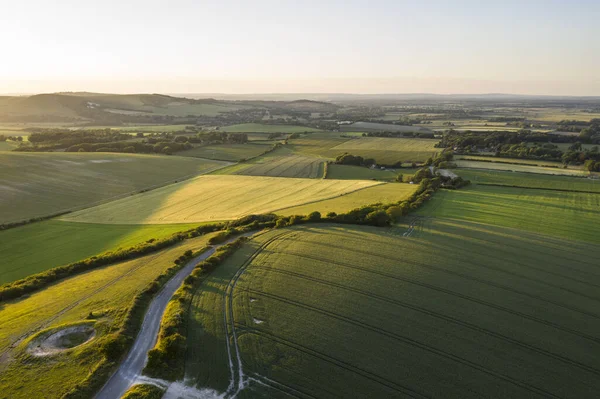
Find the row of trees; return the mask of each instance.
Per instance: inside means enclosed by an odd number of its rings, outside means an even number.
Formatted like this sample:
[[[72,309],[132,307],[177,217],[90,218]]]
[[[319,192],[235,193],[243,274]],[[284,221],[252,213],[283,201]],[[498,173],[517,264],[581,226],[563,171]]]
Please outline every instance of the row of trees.
[[[402,168],[402,161],[398,161],[393,164],[379,164],[375,159],[371,158],[364,158],[361,156],[356,156],[348,153],[344,153],[336,157],[334,164],[360,166],[369,167],[376,166],[394,168]]]

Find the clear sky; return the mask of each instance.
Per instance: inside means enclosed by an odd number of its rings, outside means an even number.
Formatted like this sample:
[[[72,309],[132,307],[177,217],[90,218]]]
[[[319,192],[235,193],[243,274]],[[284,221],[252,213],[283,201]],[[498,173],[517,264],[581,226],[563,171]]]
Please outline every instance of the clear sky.
[[[600,95],[600,0],[441,1],[367,0],[93,0],[0,0],[0,92],[14,93],[80,90],[111,92],[228,93],[277,92],[413,93],[490,93]]]

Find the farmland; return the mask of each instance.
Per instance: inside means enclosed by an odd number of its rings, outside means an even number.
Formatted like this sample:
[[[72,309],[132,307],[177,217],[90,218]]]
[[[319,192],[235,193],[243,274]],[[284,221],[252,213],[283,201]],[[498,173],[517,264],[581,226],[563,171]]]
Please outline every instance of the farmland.
[[[338,145],[330,149],[331,153],[337,153],[334,156],[347,152],[353,155],[359,155],[365,158],[373,158],[379,163],[393,164],[399,161],[407,162],[418,161],[424,161],[435,154],[438,150],[434,146],[437,142],[436,140],[424,139],[390,138],[370,138],[363,138],[353,139]]]
[[[137,224],[157,224],[186,223],[233,219],[250,214],[264,213],[307,203],[340,196],[379,183],[366,181],[281,178],[267,177],[212,175],[199,177],[188,181],[171,185],[148,192],[64,216],[63,220],[92,223]]]
[[[237,165],[234,166],[233,174],[253,176],[290,177],[305,178],[323,178],[324,172],[323,159],[292,154],[287,148],[281,148],[255,159],[236,169]]]
[[[135,296],[160,274],[173,265],[173,261],[188,249],[195,250],[203,248],[207,242],[208,236],[185,241],[176,246],[151,255],[88,272],[69,278],[22,299],[3,304],[0,314],[0,353],[5,354],[10,344],[43,329],[87,323],[96,329],[96,337],[89,343],[49,358],[35,357],[26,352],[29,340],[22,341],[15,349],[9,349],[8,357],[4,356],[0,381],[2,388],[1,398],[26,399],[34,397],[59,398],[85,379],[104,357],[99,349],[122,324],[127,310]]]
[[[398,174],[403,172],[402,168],[396,171],[375,169],[360,166],[332,164],[327,167],[327,179],[361,179],[394,180]]]
[[[256,123],[244,123],[246,124],[241,124],[226,126],[220,129],[221,130],[226,132],[235,133],[295,133],[316,132],[320,131],[317,129],[303,126],[287,125],[258,124]]]
[[[273,145],[269,143],[249,143],[247,144],[234,144],[212,145],[202,146],[180,152],[177,155],[185,157],[191,157],[211,159],[235,162],[255,157],[260,155],[269,150]]]
[[[600,222],[600,195],[587,193],[554,191],[534,189],[487,186],[480,186],[454,191],[443,191],[436,194],[425,207],[421,208],[418,213],[424,216],[433,216],[501,226],[567,239],[583,241],[600,244],[600,235],[598,235],[598,226]]]
[[[41,272],[54,267],[68,264],[105,252],[133,246],[153,238],[158,239],[169,236],[173,233],[191,228],[198,225],[115,225],[80,223],[50,220],[35,224],[31,224],[3,231],[0,231],[0,251],[3,255],[0,261],[0,285],[23,278],[29,275]]]
[[[556,175],[579,176],[587,176],[589,173],[581,169],[567,169],[555,167],[540,166],[520,164],[513,164],[493,162],[462,160],[454,161],[459,168],[486,169],[495,170],[534,173]]]
[[[60,212],[88,206],[146,189],[162,185],[209,171],[222,166],[222,163],[181,157],[164,157],[126,154],[68,153],[11,153],[0,153],[0,167],[2,171],[0,178],[0,223],[4,223],[54,214]]]
[[[462,177],[471,181],[476,184],[488,184],[508,186],[514,186],[526,188],[537,188],[567,191],[595,192],[600,193],[600,180],[580,177],[562,176],[555,176],[544,174],[538,174],[513,172],[498,170],[482,170],[460,169],[454,171]]]
[[[416,190],[417,186],[407,184],[392,183],[388,184],[382,184],[370,187],[335,198],[283,209],[275,212],[278,214],[287,216],[294,215],[307,215],[312,212],[317,211],[324,215],[331,212],[342,213],[358,208],[362,206],[377,203],[389,203],[396,202],[408,198]]]
[[[231,377],[236,385],[242,372],[249,385],[238,397],[279,397],[284,392],[301,397],[507,397],[591,397],[600,388],[598,350],[598,302],[596,260],[600,253],[599,245],[571,241],[565,248],[564,240],[502,227],[436,218],[426,220],[419,232],[409,238],[381,228],[324,225],[292,228],[264,234],[249,242],[203,283],[194,298],[188,340],[185,377],[191,385],[226,392]],[[230,356],[225,342],[233,337]],[[235,364],[231,372],[228,358]],[[225,313],[227,328],[222,327]]]

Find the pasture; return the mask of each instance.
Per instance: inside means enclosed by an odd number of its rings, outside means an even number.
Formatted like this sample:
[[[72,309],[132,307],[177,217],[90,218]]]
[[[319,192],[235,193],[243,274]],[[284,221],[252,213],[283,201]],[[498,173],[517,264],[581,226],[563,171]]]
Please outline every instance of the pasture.
[[[314,128],[302,126],[290,125],[275,125],[269,124],[247,123],[240,124],[221,127],[219,131],[223,131],[233,133],[294,133],[317,132],[320,130]]]
[[[232,171],[233,174],[253,176],[290,177],[303,178],[323,178],[324,172],[323,159],[292,154],[288,148],[280,148],[261,157],[254,159],[249,162],[244,164],[244,166]],[[238,166],[234,164],[233,168]]]
[[[279,210],[274,213],[286,216],[297,215],[307,215],[312,212],[317,211],[324,215],[331,212],[340,213],[344,213],[362,206],[378,203],[387,203],[396,202],[407,198],[415,192],[418,186],[408,184],[390,183],[388,184],[381,184],[356,191],[336,198],[324,200],[307,204]]]
[[[102,153],[9,153],[0,153],[0,223],[12,222],[90,206],[140,191],[208,172],[221,166],[221,162],[179,157]]]
[[[390,229],[352,226],[310,225],[272,231],[254,238],[216,270],[195,293],[188,328],[186,366],[186,383],[196,387],[234,394],[241,376],[248,385],[236,396],[243,398],[296,396],[301,397],[455,397],[466,398],[493,397],[593,397],[600,388],[600,361],[595,354],[600,350],[597,259],[600,254],[600,246],[554,238],[501,227],[441,219],[426,219],[415,236],[402,237],[403,228]]]
[[[495,163],[502,163],[517,164],[537,166],[542,166],[540,167],[548,166],[552,167],[563,168],[564,164],[562,162],[530,159],[506,158],[501,157],[489,156],[467,155],[455,155],[453,160],[474,161],[479,161]],[[575,167],[570,167],[577,170],[581,168]]]
[[[418,215],[441,217],[507,227],[570,240],[577,240],[600,244],[600,236],[597,229],[600,224],[600,194],[555,191],[521,188],[501,187],[478,185],[479,186],[452,191],[441,191],[435,194],[426,205],[417,211]]]
[[[127,248],[144,242],[152,238],[157,239],[165,238],[177,232],[195,227],[199,224],[159,225],[115,225],[80,223],[50,220],[5,230],[0,232],[0,251],[3,255],[0,259],[0,285],[14,281],[55,267],[64,265],[106,252]]]
[[[191,157],[202,158],[226,161],[235,162],[255,157],[260,155],[267,151],[272,147],[272,143],[247,143],[245,144],[230,144],[214,145],[200,146],[184,151],[178,152],[177,155],[185,157]]]
[[[582,177],[560,176],[555,176],[544,174],[538,174],[514,172],[495,170],[482,170],[461,169],[453,171],[465,179],[470,180],[475,184],[490,184],[508,186],[514,186],[526,188],[537,188],[568,191],[595,192],[600,193],[600,179],[591,179]]]
[[[242,176],[212,175],[199,177],[188,181],[171,185],[155,190],[63,216],[61,219],[86,223],[151,224],[189,223],[207,221],[232,220],[246,215],[271,212],[281,209],[336,197],[378,184],[370,181],[333,180]]]
[[[373,169],[360,166],[346,165],[330,164],[327,168],[327,179],[355,179],[368,180],[372,179],[381,180],[394,180],[399,173],[402,173],[403,169],[398,169],[395,171],[389,170]]]
[[[4,359],[0,376],[1,398],[22,399],[39,398],[58,399],[85,379],[103,358],[100,348],[123,323],[125,315],[132,303],[133,298],[158,276],[172,266],[175,259],[188,250],[198,250],[206,246],[209,236],[187,240],[176,246],[138,259],[120,263],[84,273],[64,280],[22,299],[3,303],[0,315],[0,355]],[[36,357],[27,352],[28,340],[33,334],[43,329],[77,325],[79,323],[86,323],[94,327],[96,332],[95,338],[85,345],[50,356]],[[8,347],[19,341],[14,349]]]

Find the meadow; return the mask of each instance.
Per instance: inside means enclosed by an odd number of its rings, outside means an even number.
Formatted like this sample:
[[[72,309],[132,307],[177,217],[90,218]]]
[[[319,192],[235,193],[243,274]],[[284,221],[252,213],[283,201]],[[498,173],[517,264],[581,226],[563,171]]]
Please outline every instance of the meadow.
[[[289,125],[275,125],[269,124],[247,123],[227,126],[225,126],[219,129],[222,131],[234,133],[293,133],[318,132],[318,129],[303,126]]]
[[[62,220],[91,223],[140,224],[162,224],[228,220],[235,219],[245,215],[265,213],[303,204],[341,196],[380,183],[368,181],[337,180],[215,175],[210,175],[175,184],[63,216]]]
[[[159,239],[167,237],[177,232],[182,231],[198,226],[198,224],[152,225],[112,225],[68,222],[55,220],[50,220],[10,229],[0,232],[0,251],[3,255],[0,260],[0,285],[20,279],[55,267],[64,265],[106,252],[137,245],[151,239]]]
[[[390,183],[388,184],[382,184],[367,188],[335,198],[320,201],[298,206],[282,209],[274,213],[286,216],[297,215],[306,215],[318,210],[323,216],[331,212],[340,213],[344,213],[362,206],[378,203],[390,203],[399,201],[407,198],[415,192],[418,186],[408,184]]]
[[[323,159],[292,154],[287,148],[282,148],[246,163],[244,167],[234,171],[233,174],[253,176],[290,177],[302,178],[323,178],[324,172]]]
[[[211,145],[195,147],[189,150],[178,152],[177,155],[185,157],[191,157],[211,159],[234,162],[251,158],[258,156],[269,150],[273,145],[270,143],[248,143],[244,144],[233,144]]]
[[[190,158],[106,153],[10,153],[0,153],[0,168],[2,172],[0,179],[0,223],[12,222],[37,217],[46,216],[60,212],[89,206],[137,192],[194,176],[221,167],[223,163]]]
[[[3,303],[0,315],[0,355],[3,359],[0,376],[0,397],[15,399],[46,398],[59,398],[84,380],[103,358],[100,348],[121,326],[134,297],[159,275],[174,265],[173,261],[187,250],[198,250],[205,247],[210,235],[184,241],[171,248],[138,259],[120,263],[84,273],[64,280],[22,299]],[[33,334],[45,329],[77,325],[82,323],[93,326],[96,332],[95,338],[84,345],[47,357],[37,357],[28,353],[27,348]]]
[[[367,180],[371,179],[382,180],[394,180],[399,173],[403,173],[403,169],[398,169],[394,171],[390,170],[373,169],[360,166],[346,165],[330,164],[327,168],[327,179],[362,179]]]
[[[454,191],[441,191],[435,194],[426,205],[418,210],[418,215],[441,217],[507,227],[570,240],[577,240],[600,244],[600,236],[597,229],[600,224],[600,195],[580,192],[567,192],[533,189],[477,185],[477,186]]]
[[[479,161],[495,163],[504,163],[517,164],[539,166],[550,166],[559,168],[563,168],[564,164],[562,162],[530,159],[506,158],[491,156],[465,155],[455,155],[453,160],[475,161]],[[573,166],[570,168],[576,169],[580,169],[580,167]]]
[[[555,238],[502,227],[438,218],[424,219],[417,233],[408,237],[401,235],[406,226],[390,229],[354,226],[310,225],[269,232],[252,239],[205,280],[195,294],[189,319],[186,381],[195,387],[234,394],[241,376],[248,385],[236,396],[241,398],[294,396],[299,397],[529,397],[593,397],[600,387],[600,361],[595,354],[599,349],[600,314],[597,309],[599,276],[597,272],[598,245]]]
[[[600,179],[592,179],[580,177],[564,176],[556,176],[544,174],[538,174],[513,172],[498,170],[485,170],[459,169],[454,171],[459,175],[475,184],[488,184],[508,186],[514,186],[526,188],[536,188],[569,191],[592,192],[600,193]]]

